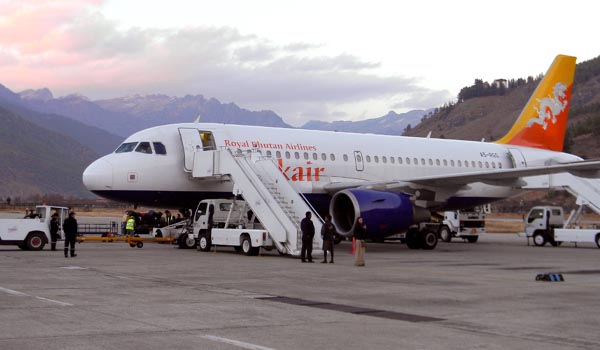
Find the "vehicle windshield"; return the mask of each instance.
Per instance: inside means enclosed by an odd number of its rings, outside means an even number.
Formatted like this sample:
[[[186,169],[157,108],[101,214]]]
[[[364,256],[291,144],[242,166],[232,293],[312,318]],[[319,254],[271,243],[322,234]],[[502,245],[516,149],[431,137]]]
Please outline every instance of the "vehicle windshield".
[[[543,218],[544,214],[544,210],[542,209],[533,209],[529,215],[528,219],[528,223],[530,223],[539,218]]]
[[[136,149],[135,150],[136,152],[148,154],[152,154],[152,150],[149,142],[140,142]]]
[[[115,153],[123,153],[130,152],[134,150],[136,145],[137,145],[137,142],[127,142],[129,143],[124,143],[119,146],[115,151]]]

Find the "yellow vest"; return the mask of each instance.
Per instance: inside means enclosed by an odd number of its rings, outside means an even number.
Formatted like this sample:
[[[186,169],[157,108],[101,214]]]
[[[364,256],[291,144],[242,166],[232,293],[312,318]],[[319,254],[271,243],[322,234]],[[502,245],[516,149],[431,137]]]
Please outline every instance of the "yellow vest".
[[[132,218],[131,218],[127,220],[126,226],[126,230],[130,230],[132,231],[134,230],[135,220]]]

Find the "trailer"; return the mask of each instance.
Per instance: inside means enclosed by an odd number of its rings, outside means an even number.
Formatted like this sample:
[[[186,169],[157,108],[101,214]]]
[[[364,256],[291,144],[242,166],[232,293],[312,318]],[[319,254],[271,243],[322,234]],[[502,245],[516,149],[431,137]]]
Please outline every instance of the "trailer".
[[[51,216],[55,213],[59,215],[59,231],[60,239],[64,239],[64,233],[62,228],[62,224],[67,217],[69,209],[65,207],[41,205],[36,207],[35,212],[31,216],[21,219],[0,219],[0,245],[15,245],[24,250],[32,250],[37,251],[43,249],[45,245],[51,241],[50,230],[50,226]]]

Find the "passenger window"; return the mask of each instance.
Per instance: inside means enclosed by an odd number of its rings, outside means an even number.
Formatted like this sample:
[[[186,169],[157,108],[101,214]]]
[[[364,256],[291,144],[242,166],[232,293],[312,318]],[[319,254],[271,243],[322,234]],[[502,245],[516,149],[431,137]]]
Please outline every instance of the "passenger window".
[[[409,165],[411,164],[410,158],[408,157],[406,157],[406,164]]]
[[[421,165],[423,165],[423,167],[426,163],[425,159],[423,158],[421,158]]]
[[[366,156],[366,160],[369,164],[371,162],[371,158],[370,155],[368,155]]]
[[[438,166],[442,165],[441,164],[439,159],[436,159],[436,165]]]
[[[317,153],[313,153],[313,160],[318,160],[318,156]]]
[[[322,153],[321,156],[322,160],[325,161],[327,160],[326,154],[324,153]]]
[[[379,163],[379,157],[378,156],[374,156],[374,161],[375,163]]]
[[[282,157],[281,152],[280,151],[276,151],[276,158],[281,159]]]
[[[300,156],[298,152],[295,152],[294,155],[295,155],[295,159],[300,159]]]
[[[478,161],[478,166],[479,168],[483,168],[483,165],[481,161]]]
[[[382,161],[384,164],[387,163],[387,158],[384,156],[382,156]]]
[[[476,166],[476,165],[475,161],[471,161],[471,165],[474,169]]]
[[[454,168],[455,164],[454,160],[450,160],[450,164],[452,168],[453,166]],[[459,167],[461,165],[460,162],[461,161],[457,161],[459,162]]]
[[[348,157],[345,153],[343,156],[343,160],[347,162],[348,161]]]
[[[124,143],[119,146],[115,151],[115,153],[123,153],[130,152],[134,150],[136,145],[137,145],[137,142],[130,142],[128,143]]]
[[[271,156],[272,158],[272,153],[269,149],[268,151],[267,149],[266,156],[270,158]]]
[[[149,142],[142,142],[136,147],[135,151],[140,153],[151,154],[152,154],[152,150]]]
[[[285,155],[286,159],[290,159],[290,152],[287,152],[286,150]]]
[[[501,169],[502,167],[502,163],[498,163],[498,168]]]
[[[309,158],[309,154],[306,152],[305,151],[303,155],[305,160],[308,160]]]
[[[418,159],[417,158],[413,158],[414,165],[418,165]]]
[[[403,161],[401,157],[398,157],[398,164],[403,164]]]
[[[330,159],[333,161],[335,161],[335,155],[334,154],[330,154]]]
[[[395,158],[394,157],[390,157],[390,162],[393,164],[395,164]]]
[[[469,166],[469,165],[468,161],[465,161],[464,164],[467,169]]]
[[[165,145],[159,142],[153,142],[154,150],[156,154],[162,155],[166,155],[166,150]]]
[[[489,168],[489,162],[486,161],[485,163],[485,167],[488,168]]]
[[[433,160],[432,159],[428,159],[428,162],[430,166],[433,166]]]

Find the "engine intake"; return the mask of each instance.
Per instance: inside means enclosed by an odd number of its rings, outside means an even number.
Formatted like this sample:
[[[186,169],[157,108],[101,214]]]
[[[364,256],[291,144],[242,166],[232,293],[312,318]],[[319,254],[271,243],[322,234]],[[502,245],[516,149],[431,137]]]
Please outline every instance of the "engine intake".
[[[339,234],[343,236],[351,236],[354,231],[354,226],[357,218],[361,215],[367,226],[368,235],[373,238],[389,236],[393,234],[405,232],[412,224],[430,220],[430,212],[426,209],[415,207],[411,201],[409,195],[402,193],[360,189],[348,189],[336,193],[333,197],[330,204],[330,214]]]

